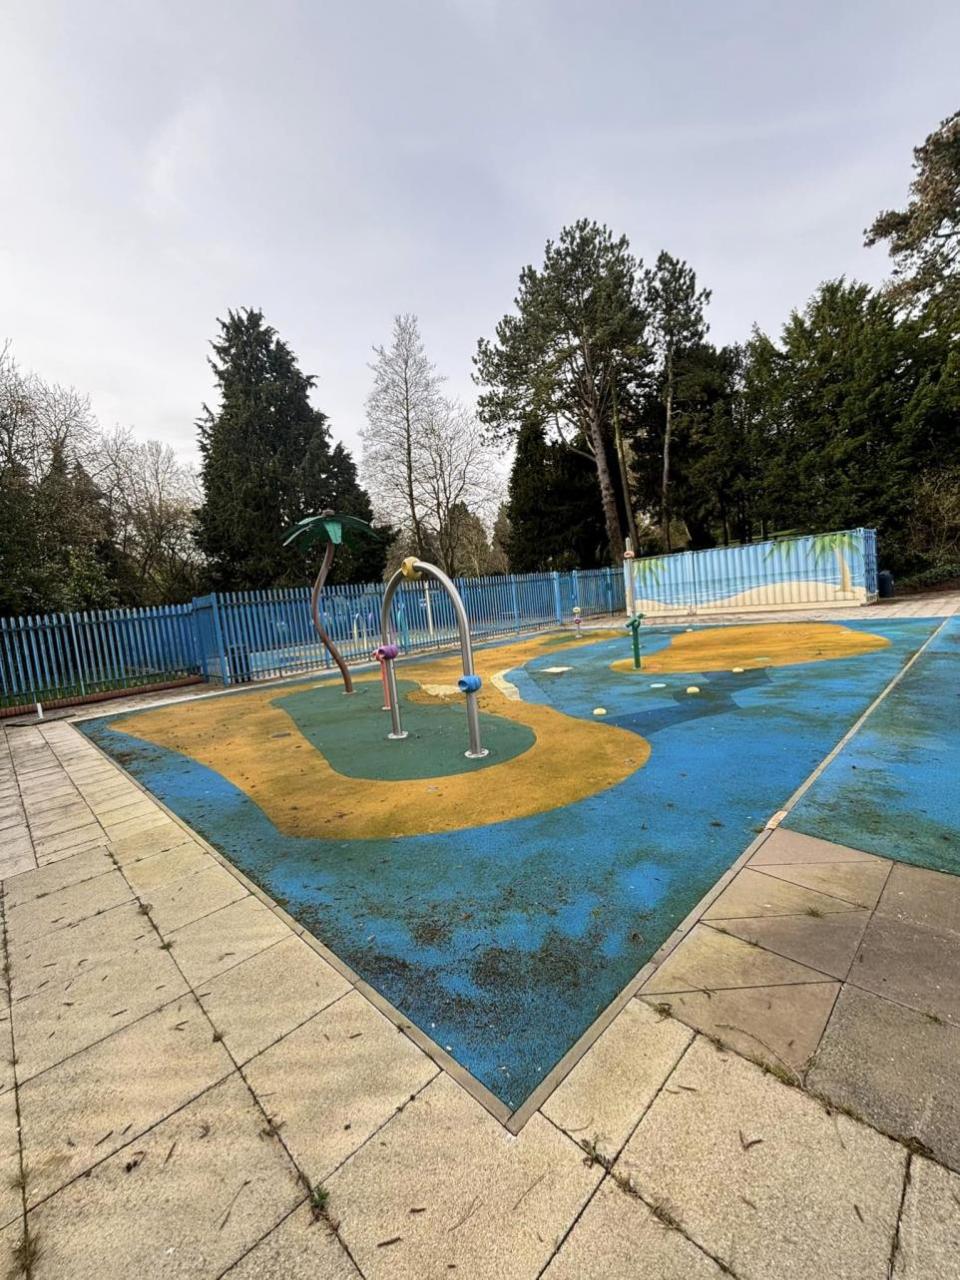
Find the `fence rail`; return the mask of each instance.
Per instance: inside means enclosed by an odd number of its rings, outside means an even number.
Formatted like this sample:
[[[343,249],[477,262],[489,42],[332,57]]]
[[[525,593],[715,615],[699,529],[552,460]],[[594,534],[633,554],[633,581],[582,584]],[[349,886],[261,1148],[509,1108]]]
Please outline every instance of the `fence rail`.
[[[312,627],[308,587],[200,596],[188,604],[0,619],[0,708],[89,699],[114,692],[194,678],[231,684],[322,669],[331,664]],[[582,618],[624,611],[624,579],[618,571],[610,569],[457,579],[475,637],[491,637],[562,624],[579,606]],[[325,625],[349,662],[367,660],[379,640],[379,621],[384,583],[327,587],[319,604]],[[457,634],[451,603],[445,594],[425,582],[405,583],[395,597],[391,616],[394,633],[403,653],[435,648],[454,642]]]
[[[751,544],[645,558],[624,562],[626,590],[634,611],[649,616],[673,616],[734,611],[764,611],[807,606],[862,605],[877,599],[877,563],[875,530],[857,529],[799,537],[779,538]]]

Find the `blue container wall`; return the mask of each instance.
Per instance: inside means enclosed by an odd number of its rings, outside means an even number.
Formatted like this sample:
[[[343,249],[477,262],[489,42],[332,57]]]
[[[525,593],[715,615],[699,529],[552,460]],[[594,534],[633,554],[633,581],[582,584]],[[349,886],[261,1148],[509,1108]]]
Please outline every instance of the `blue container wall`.
[[[721,612],[726,610],[775,609],[802,605],[865,604],[877,599],[875,531],[859,529],[654,557],[627,562],[624,576],[631,576],[635,609],[647,615]]]

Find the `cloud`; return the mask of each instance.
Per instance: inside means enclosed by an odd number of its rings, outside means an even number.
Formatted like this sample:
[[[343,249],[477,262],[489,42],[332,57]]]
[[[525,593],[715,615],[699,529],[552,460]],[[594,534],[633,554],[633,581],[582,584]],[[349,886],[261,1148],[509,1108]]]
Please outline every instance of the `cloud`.
[[[213,90],[205,90],[191,95],[164,121],[147,146],[143,169],[143,203],[148,214],[157,219],[166,219],[183,215],[189,207],[189,198],[199,183],[205,182],[216,156],[216,143],[223,114],[221,94]]]

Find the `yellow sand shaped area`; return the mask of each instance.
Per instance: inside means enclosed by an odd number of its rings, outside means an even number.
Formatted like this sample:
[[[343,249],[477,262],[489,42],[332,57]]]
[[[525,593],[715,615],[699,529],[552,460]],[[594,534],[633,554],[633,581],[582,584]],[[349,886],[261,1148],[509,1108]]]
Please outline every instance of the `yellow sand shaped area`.
[[[792,665],[861,655],[888,647],[890,641],[883,637],[835,623],[798,622],[781,624],[774,623],[717,627],[674,635],[666,648],[649,655],[641,653],[641,670],[636,672],[631,658],[619,659],[611,664],[612,669],[639,674],[719,671],[739,667],[747,669]]]
[[[350,778],[334,771],[322,754],[303,736],[289,715],[271,702],[289,692],[288,685],[146,711],[116,722],[115,730],[184,754],[222,775],[258,805],[279,831],[288,836],[354,839],[436,833],[495,823],[569,805],[617,784],[646,763],[651,745],[637,734],[609,725],[578,720],[547,706],[523,702],[508,696],[493,683],[492,676],[547,652],[561,651],[622,632],[593,632],[581,640],[538,637],[476,653],[476,666],[484,681],[479,698],[481,710],[523,723],[535,730],[536,742],[521,755],[479,771],[451,776],[400,781]],[[402,667],[402,679],[414,679],[421,687],[411,695],[418,700],[443,700],[443,695],[424,691],[454,685],[462,667],[459,658],[445,657]],[[416,742],[387,742],[388,718],[384,715],[384,750],[417,750]],[[379,680],[374,673],[358,680]]]

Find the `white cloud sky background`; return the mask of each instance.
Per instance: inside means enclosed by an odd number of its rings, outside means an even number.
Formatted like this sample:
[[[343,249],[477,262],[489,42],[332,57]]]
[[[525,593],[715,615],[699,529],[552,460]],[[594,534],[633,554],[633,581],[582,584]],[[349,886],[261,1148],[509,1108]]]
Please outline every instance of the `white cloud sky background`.
[[[231,307],[258,306],[318,380],[315,402],[330,415],[334,435],[358,450],[373,343],[388,340],[394,312],[416,311],[429,351],[453,392],[471,398],[471,355],[511,303],[522,264],[541,261],[544,241],[580,215],[606,222],[648,260],[662,247],[687,259],[713,294],[710,335],[717,343],[745,338],[754,322],[773,332],[822,280],[842,273],[878,283],[889,271],[884,250],[862,248],[862,230],[881,208],[902,205],[910,177],[911,148],[960,104],[960,7],[954,1],[781,4],[694,0],[669,5],[623,0],[392,0],[288,2],[0,0],[0,339],[11,338],[20,366],[88,392],[102,425],[125,424],[194,458],[196,415],[214,393],[205,355],[218,317]]]

